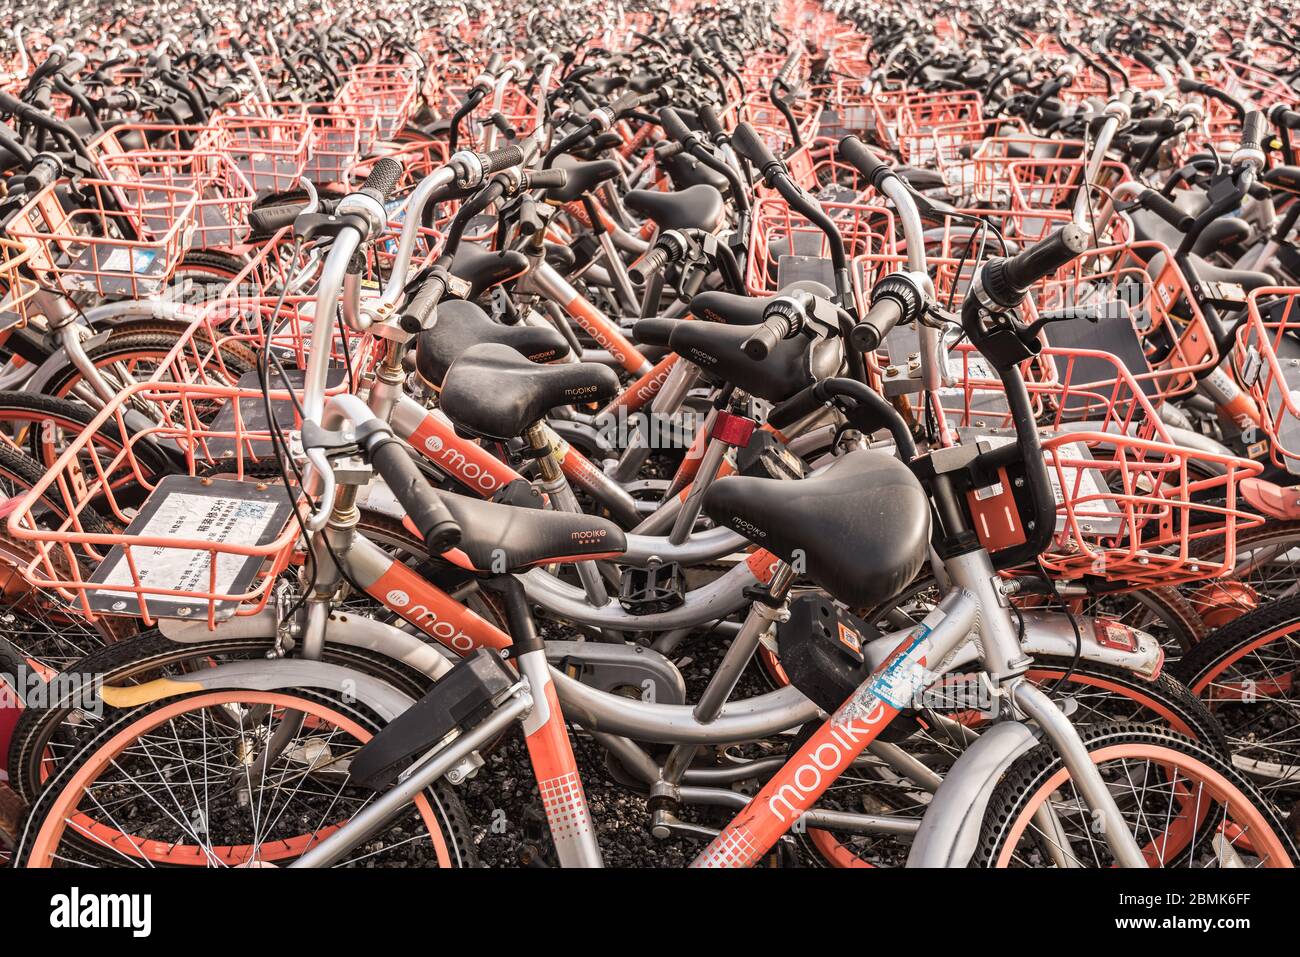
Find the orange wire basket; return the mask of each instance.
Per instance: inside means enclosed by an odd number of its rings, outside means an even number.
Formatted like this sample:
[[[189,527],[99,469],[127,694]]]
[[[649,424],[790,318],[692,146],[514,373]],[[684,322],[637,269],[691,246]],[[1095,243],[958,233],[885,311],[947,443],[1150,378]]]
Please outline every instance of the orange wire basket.
[[[306,166],[311,127],[305,105],[297,103],[275,103],[245,102],[237,107],[238,112],[228,112],[216,118],[215,123],[224,135],[221,145],[256,192],[280,192],[297,188]]]
[[[793,280],[789,277],[816,279],[834,289],[834,275],[830,273],[829,246],[822,230],[789,207],[782,198],[760,197],[754,206],[751,230],[751,254],[747,263],[745,282],[753,295],[767,295]],[[888,208],[860,203],[823,202],[823,209],[836,225],[844,241],[846,255],[850,260],[893,253],[894,215]]]
[[[982,99],[975,90],[937,93],[907,93],[899,108],[896,128],[885,131],[892,136],[887,142],[897,150],[905,163],[920,164],[924,162],[927,146],[933,140],[927,135],[942,127],[959,127],[974,123],[983,126]]]
[[[897,148],[904,161],[912,165],[934,168],[944,173],[945,184],[950,188],[962,188],[966,178],[962,170],[980,146],[992,135],[1025,135],[1026,131],[1022,120],[1003,118],[987,120],[977,116],[954,121],[908,129],[899,134]]]
[[[41,288],[26,268],[32,253],[22,244],[10,239],[0,238],[0,307],[0,328],[6,329],[25,324],[31,316],[32,305],[29,301]]]
[[[99,167],[100,175],[106,179],[114,178],[107,164],[116,159],[134,152],[186,152],[190,151],[207,152],[217,149],[225,138],[221,129],[214,125],[134,124],[118,124],[92,138],[87,145],[88,151]]]
[[[1293,474],[1300,474],[1300,287],[1264,287],[1252,291],[1247,298],[1248,319],[1237,331],[1238,348],[1233,353],[1237,377],[1256,403],[1260,426],[1267,440],[1272,461]],[[1255,423],[1241,422],[1248,429]]]
[[[339,93],[339,103],[347,104],[347,108],[373,120],[373,135],[375,140],[390,140],[401,130],[415,108],[417,88],[412,69],[406,66],[372,64],[354,68]],[[373,146],[374,140],[363,142],[362,153],[368,152]]]
[[[1238,482],[1263,470],[1258,462],[1175,445],[1141,386],[1112,355],[1094,350],[1044,350],[1056,373],[1051,381],[1029,381],[1026,385],[1039,410],[1040,439],[1057,503],[1055,537],[1041,561],[1049,571],[1065,579],[1096,577],[1135,588],[1174,584],[1217,577],[1233,568],[1237,531],[1263,523],[1238,495]],[[994,444],[1015,440],[1009,416],[986,401],[1002,392],[1001,384],[979,376],[961,384],[957,411],[945,402],[945,425],[972,442],[981,437]],[[1000,482],[969,497],[978,535],[993,551],[1025,538],[1017,511],[1015,481],[1004,471]],[[1201,557],[1208,552],[1221,555],[1216,561]]]
[[[241,244],[248,233],[248,219],[255,197],[255,190],[226,153],[214,149],[206,151],[134,151],[102,160],[101,165],[109,179],[143,186],[146,200],[159,206],[160,187],[178,187],[192,190],[196,195],[194,211],[194,231],[190,247],[204,249],[231,249]],[[163,214],[146,212],[146,224],[152,231],[167,226]]]
[[[23,572],[29,583],[63,598],[73,610],[92,620],[102,615],[139,616],[149,623],[161,617],[214,622],[231,616],[253,614],[265,605],[277,575],[290,564],[299,531],[287,493],[270,466],[274,459],[261,391],[188,384],[140,383],[122,391],[107,404],[21,500],[11,502],[7,528],[12,537],[32,544],[34,556]],[[101,429],[115,427],[130,439],[114,452],[95,439]],[[141,428],[142,411],[161,424]],[[229,410],[227,417],[211,415],[214,405]]]
[[[1028,211],[1072,211],[1079,191],[1083,186],[1088,165],[1085,159],[1034,159],[1010,161],[1005,167],[1013,209]],[[1103,223],[1104,212],[1111,207],[1111,192],[1122,183],[1131,182],[1133,178],[1126,166],[1120,162],[1106,161],[1100,165],[1094,182],[1090,184],[1085,224],[1093,234],[1093,242],[1120,243],[1129,239],[1128,220],[1114,215]]]
[[[65,210],[59,194],[66,181],[56,181],[38,192],[7,224],[8,236],[23,242],[31,254],[27,264],[39,281],[70,295],[89,291],[106,298],[140,298],[159,291],[188,248],[193,234],[197,194],[190,188],[89,179],[78,181],[81,207]]]
[[[303,176],[317,185],[348,183],[348,172],[361,156],[363,142],[373,142],[374,117],[333,105],[325,111],[309,113],[310,130]]]

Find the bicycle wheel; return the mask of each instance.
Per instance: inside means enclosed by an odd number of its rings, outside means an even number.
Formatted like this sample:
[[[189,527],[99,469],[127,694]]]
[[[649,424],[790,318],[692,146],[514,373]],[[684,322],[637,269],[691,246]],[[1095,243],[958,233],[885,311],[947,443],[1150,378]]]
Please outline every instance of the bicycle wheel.
[[[375,793],[351,783],[347,767],[352,756],[376,731],[379,723],[364,707],[339,695],[299,689],[268,692],[235,688],[199,692],[166,699],[125,713],[61,769],[30,813],[14,859],[20,867],[181,866],[214,867],[280,866],[291,862],[369,804]],[[441,781],[356,848],[341,865],[472,867],[476,857],[460,798]]]
[[[1226,730],[1235,767],[1253,779],[1266,796],[1283,808],[1293,806],[1300,795],[1300,683],[1296,680],[1300,672],[1300,596],[1275,602],[1238,618],[1215,633],[1175,666],[1178,675],[1206,704]]]
[[[1059,689],[1077,705],[1071,720],[1080,728],[1118,723],[1138,724],[1170,729],[1196,740],[1217,753],[1227,754],[1225,736],[1217,721],[1184,685],[1164,673],[1152,682],[1124,670],[1088,662],[1079,662]],[[819,802],[819,806],[841,811],[864,811],[920,819],[929,805],[929,792],[915,780],[901,774],[886,762],[867,754],[835,782]],[[817,858],[834,867],[902,866],[910,849],[910,837],[854,835],[810,828],[801,838]],[[943,775],[964,749],[963,739],[924,714],[919,717],[920,729],[903,743],[908,754],[937,774]],[[1049,688],[1068,674],[1070,661],[1040,657],[1027,677]],[[978,733],[978,715],[949,715],[964,727]]]
[[[0,783],[0,868],[9,867],[13,852],[17,842],[20,822],[23,815],[23,804],[16,794],[4,785]]]
[[[25,707],[12,733],[8,754],[9,782],[20,798],[32,804],[47,781],[115,716],[97,714],[73,707],[76,691],[96,680],[111,686],[126,686],[166,677],[174,678],[196,668],[243,659],[264,659],[276,645],[272,638],[211,639],[195,643],[177,643],[154,630],[96,649],[64,672],[86,677],[55,686],[66,691],[64,698],[47,702],[45,708]],[[404,665],[358,648],[327,643],[321,657],[326,662],[352,668],[379,678],[413,698],[421,697],[430,685],[429,678]]]
[[[1238,617],[1272,602],[1300,595],[1300,522],[1280,522],[1270,520],[1261,525],[1239,531],[1235,537],[1236,549],[1233,568],[1224,576],[1200,585],[1185,586],[1186,596],[1211,628],[1215,628],[1228,624]],[[1222,560],[1222,547],[1199,550],[1198,555],[1216,563]]]
[[[1298,855],[1277,816],[1247,779],[1221,758],[1199,744],[1172,732],[1140,725],[1116,725],[1083,732],[1084,743],[1151,867],[1291,867]],[[1107,867],[1115,864],[1111,851],[1077,790],[1062,759],[1045,743],[1014,761],[994,791],[983,818],[973,867]],[[1044,813],[1052,816],[1051,826],[1040,826]]]
[[[159,372],[164,362],[178,341],[178,333],[131,331],[109,336],[105,341],[86,349],[87,356],[111,385],[121,388],[132,382],[146,381]],[[226,341],[216,346],[216,358],[208,364],[209,372],[233,385],[241,376],[255,369],[257,364],[256,354],[241,343]],[[85,384],[82,372],[70,361],[66,366],[55,371],[45,383],[44,392],[66,398],[79,384]],[[171,381],[165,373],[161,380]]]

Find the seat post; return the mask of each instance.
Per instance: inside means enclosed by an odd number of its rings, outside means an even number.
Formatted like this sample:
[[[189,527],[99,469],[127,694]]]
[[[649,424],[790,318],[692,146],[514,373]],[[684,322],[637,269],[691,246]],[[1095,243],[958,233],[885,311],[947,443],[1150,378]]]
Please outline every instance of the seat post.
[[[553,509],[578,514],[582,511],[555,455],[555,448],[550,439],[550,434],[543,421],[539,420],[532,423],[525,432],[525,439],[532,455],[536,459],[541,475],[541,490],[548,498]],[[582,584],[588,601],[595,607],[602,608],[609,602],[609,595],[596,563],[592,561],[575,562],[575,569]]]

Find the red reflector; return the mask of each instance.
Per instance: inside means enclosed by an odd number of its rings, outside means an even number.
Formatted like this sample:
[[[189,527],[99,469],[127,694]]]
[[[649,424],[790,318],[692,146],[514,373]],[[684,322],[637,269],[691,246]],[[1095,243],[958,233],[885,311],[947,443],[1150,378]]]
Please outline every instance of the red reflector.
[[[719,411],[715,419],[711,434],[712,438],[719,439],[731,445],[743,447],[747,446],[757,424],[755,420],[725,412]]]

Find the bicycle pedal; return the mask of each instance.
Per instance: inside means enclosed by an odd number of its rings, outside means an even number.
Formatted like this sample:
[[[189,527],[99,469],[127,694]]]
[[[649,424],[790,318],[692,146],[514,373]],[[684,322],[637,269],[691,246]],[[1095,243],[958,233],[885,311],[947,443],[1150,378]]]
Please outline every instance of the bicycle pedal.
[[[377,791],[387,788],[413,760],[431,749],[455,730],[466,732],[477,726],[493,712],[493,700],[517,683],[518,678],[505,662],[489,650],[480,648],[472,655],[459,662],[423,697],[382,729],[356,753],[351,762],[352,781]]]
[[[630,614],[638,616],[665,612],[681,606],[685,601],[685,578],[679,563],[670,561],[650,568],[629,568],[624,571],[620,584],[620,605]]]

